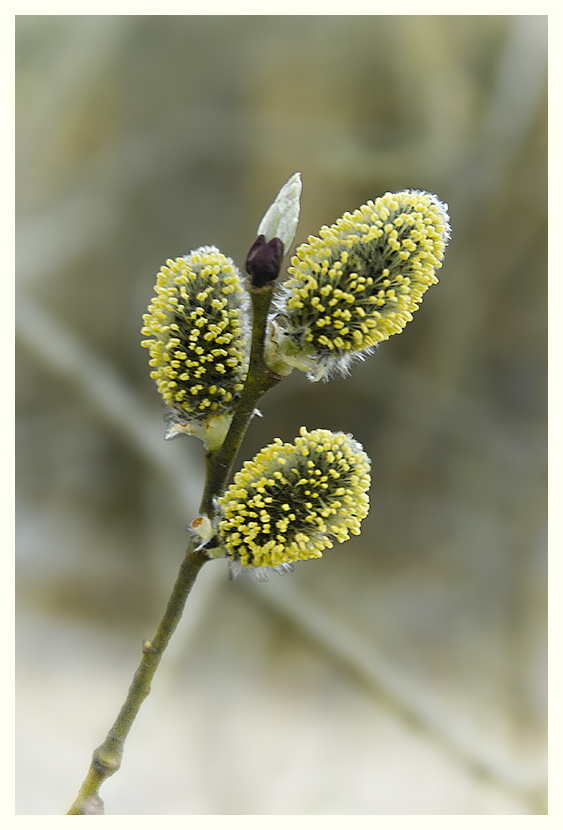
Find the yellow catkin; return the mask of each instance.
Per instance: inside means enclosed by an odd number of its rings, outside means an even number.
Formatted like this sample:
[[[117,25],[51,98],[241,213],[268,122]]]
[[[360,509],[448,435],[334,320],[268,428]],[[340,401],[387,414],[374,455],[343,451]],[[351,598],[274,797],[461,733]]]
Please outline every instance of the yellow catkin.
[[[345,366],[353,356],[373,349],[377,344],[402,330],[418,307],[427,288],[438,281],[435,273],[441,266],[450,232],[447,207],[431,194],[417,190],[387,194],[362,206],[352,213],[346,213],[331,226],[321,228],[319,237],[309,236],[307,242],[298,247],[288,270],[291,277],[284,285],[284,292],[278,306],[284,317],[284,334],[302,351],[305,358],[316,360],[327,368],[338,368],[339,361]]]
[[[210,417],[231,410],[241,391],[247,374],[249,338],[245,304],[246,300],[240,275],[233,262],[212,246],[205,246],[175,260],[168,260],[157,275],[156,294],[143,317],[143,346],[149,349],[151,374],[164,401],[172,415],[172,421],[204,422]]]
[[[332,547],[334,539],[343,543],[351,534],[359,534],[361,521],[367,515],[369,507],[370,461],[360,444],[349,435],[319,429],[309,432],[303,427],[294,443],[283,443],[279,438],[263,449],[237,473],[232,484],[219,500],[221,515],[218,532],[228,556],[245,567],[274,567],[321,556],[324,549]]]

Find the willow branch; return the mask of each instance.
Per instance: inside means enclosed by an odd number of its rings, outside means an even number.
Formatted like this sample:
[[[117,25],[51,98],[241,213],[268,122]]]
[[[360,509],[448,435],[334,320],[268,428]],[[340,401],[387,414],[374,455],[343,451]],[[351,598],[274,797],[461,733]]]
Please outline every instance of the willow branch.
[[[282,379],[270,370],[264,362],[264,343],[268,312],[274,288],[271,286],[258,292],[250,289],[253,311],[253,326],[248,375],[235,414],[224,442],[219,449],[206,455],[207,477],[200,510],[202,514],[212,517],[214,513],[214,497],[223,491],[231,474],[234,463],[259,399]]]
[[[89,771],[74,803],[67,815],[104,814],[103,803],[98,791],[102,783],[120,768],[123,752],[124,743],[142,703],[150,692],[150,686],[163,654],[182,616],[187,598],[199,572],[208,559],[207,555],[201,550],[194,549],[195,538],[191,542],[184,559],[166,609],[153,640],[143,642],[143,657],[135,674],[126,699],[116,720],[103,743],[94,751]]]
[[[90,768],[68,815],[99,815],[104,813],[104,805],[99,793],[100,786],[109,777],[119,770],[123,755],[124,743],[143,702],[150,692],[151,683],[164,652],[181,619],[187,598],[199,572],[209,557],[201,547],[196,548],[197,540],[195,536],[191,539],[165,612],[152,641],[144,640],[142,660],[135,674],[126,699],[116,720],[103,743],[94,751]],[[199,512],[212,516],[214,499],[224,490],[258,399],[281,379],[267,368],[263,358],[265,333],[268,312],[273,292],[273,285],[265,289],[251,291],[253,314],[252,340],[248,375],[228,433],[222,447],[206,455],[206,482]]]

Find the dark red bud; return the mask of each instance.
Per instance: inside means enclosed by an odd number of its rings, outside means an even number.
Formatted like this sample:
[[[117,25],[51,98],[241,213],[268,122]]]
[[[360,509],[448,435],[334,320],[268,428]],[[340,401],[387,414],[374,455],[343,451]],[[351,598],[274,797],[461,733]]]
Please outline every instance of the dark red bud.
[[[253,288],[261,289],[273,283],[278,277],[284,254],[283,243],[279,238],[275,237],[267,243],[264,235],[259,235],[249,251],[246,262],[246,270],[250,278],[250,282]]]

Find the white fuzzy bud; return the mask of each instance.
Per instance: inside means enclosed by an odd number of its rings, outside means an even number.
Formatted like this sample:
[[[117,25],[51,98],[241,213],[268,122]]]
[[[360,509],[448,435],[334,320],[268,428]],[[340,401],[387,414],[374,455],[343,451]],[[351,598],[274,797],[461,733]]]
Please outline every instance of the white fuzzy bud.
[[[298,171],[290,177],[280,190],[271,206],[267,210],[258,227],[257,234],[265,237],[266,243],[277,237],[282,241],[285,255],[294,240],[299,220],[300,208],[300,199],[302,187],[301,175]]]

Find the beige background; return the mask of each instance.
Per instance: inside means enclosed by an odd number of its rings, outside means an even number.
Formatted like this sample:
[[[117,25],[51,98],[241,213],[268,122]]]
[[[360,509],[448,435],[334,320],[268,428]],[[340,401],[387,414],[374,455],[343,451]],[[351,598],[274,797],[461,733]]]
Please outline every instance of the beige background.
[[[453,236],[439,280],[402,336],[391,338],[348,379],[313,385],[296,372],[267,396],[242,448],[245,459],[276,436],[292,441],[301,425],[352,432],[373,459],[372,509],[361,536],[263,586],[242,577],[230,584],[224,561],[206,566],[127,745],[123,768],[102,790],[108,814],[500,815],[545,813],[546,339],[547,20],[544,16],[367,16],[363,17],[21,16],[17,23],[17,574],[18,580],[17,813],[58,815],[69,809],[96,747],[116,716],[140,655],[140,641],[154,632],[186,544],[185,527],[197,511],[203,471],[202,445],[187,438],[164,444],[162,410],[140,341],[141,320],[162,261],[212,243],[242,266],[262,214],[289,175],[299,169],[303,178],[302,218],[295,243],[385,190],[428,189],[449,203]]]

